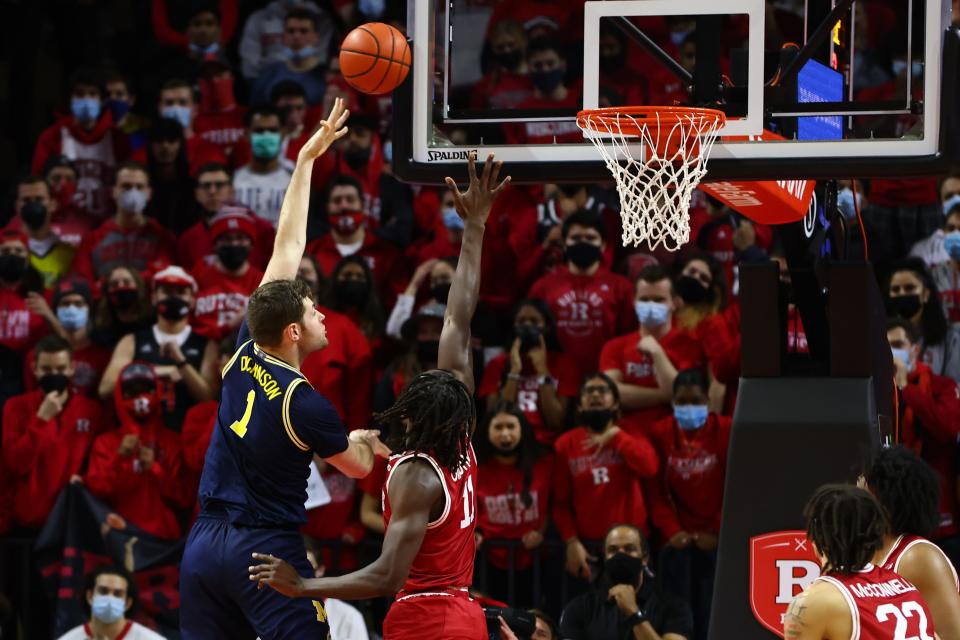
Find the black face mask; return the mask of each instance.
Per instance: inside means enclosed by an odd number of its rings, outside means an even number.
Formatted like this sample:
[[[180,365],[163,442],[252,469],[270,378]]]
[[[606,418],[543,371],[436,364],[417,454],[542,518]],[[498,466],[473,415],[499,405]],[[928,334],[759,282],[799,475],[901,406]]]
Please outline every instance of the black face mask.
[[[511,455],[517,452],[520,445],[519,441],[509,448],[505,448],[495,444],[493,446],[496,453],[502,455]]]
[[[922,305],[919,295],[915,294],[893,297],[887,301],[886,305],[888,316],[893,317],[899,317],[905,319],[910,319],[921,309]]]
[[[520,347],[521,351],[526,351],[538,347],[542,333],[541,329],[534,325],[524,324],[514,326],[514,333],[516,337],[520,339]]]
[[[132,287],[128,289],[117,289],[108,292],[108,298],[111,305],[118,309],[125,310],[130,308],[138,301],[138,291]]]
[[[216,253],[222,265],[229,271],[235,271],[242,267],[249,255],[250,250],[248,247],[240,245],[221,245],[216,248]]]
[[[438,363],[439,341],[437,340],[420,340],[417,344],[417,356],[418,360],[421,365]]]
[[[446,305],[448,301],[451,283],[442,283],[431,287],[430,295],[440,303]]]
[[[353,170],[358,171],[367,165],[370,159],[371,153],[370,148],[364,149],[358,149],[352,148],[344,151],[344,158],[348,166]]]
[[[47,208],[40,202],[31,200],[25,203],[21,210],[20,216],[25,226],[32,230],[38,230],[42,228],[46,222],[47,218]]]
[[[604,564],[605,572],[611,584],[615,585],[620,584],[624,584],[634,586],[639,586],[640,578],[644,567],[642,559],[634,557],[622,552],[619,552],[611,557],[606,559]]]
[[[333,290],[335,297],[340,303],[348,306],[359,307],[365,303],[369,290],[367,283],[359,281],[350,280],[346,281],[338,281],[334,283]]]
[[[317,281],[299,276],[297,276],[297,280],[302,281],[307,284],[311,292],[315,295],[317,294],[319,289],[318,287],[319,283]]]
[[[190,310],[188,302],[176,296],[170,296],[157,303],[157,311],[161,317],[173,322],[179,321],[187,316]]]
[[[599,433],[604,431],[614,415],[613,411],[609,409],[588,409],[579,411],[580,422],[591,430]]]
[[[599,246],[586,242],[578,242],[574,244],[566,246],[565,251],[565,259],[573,264],[580,269],[585,269],[600,261],[602,252]]]
[[[70,381],[69,377],[64,374],[54,373],[42,375],[38,378],[37,383],[45,394],[52,392],[62,392],[67,389]]]
[[[522,53],[518,50],[497,53],[493,53],[493,57],[497,64],[506,69],[512,71],[518,67],[522,59]]]
[[[26,270],[27,263],[26,258],[18,255],[10,254],[0,255],[0,279],[9,283],[14,283],[19,281],[23,276]]]
[[[698,279],[688,276],[681,276],[674,285],[680,297],[688,304],[695,304],[712,301],[713,295],[713,290],[707,287]]]
[[[599,68],[601,72],[610,73],[620,70],[626,62],[626,56],[624,52],[613,56],[599,56]]]

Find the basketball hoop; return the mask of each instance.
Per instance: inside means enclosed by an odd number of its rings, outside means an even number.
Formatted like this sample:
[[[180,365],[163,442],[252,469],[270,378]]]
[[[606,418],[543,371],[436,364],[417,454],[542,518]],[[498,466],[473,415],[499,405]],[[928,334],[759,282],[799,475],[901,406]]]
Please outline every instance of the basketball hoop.
[[[661,245],[674,252],[689,240],[689,207],[692,193],[706,173],[706,167],[711,149],[726,119],[723,112],[714,109],[670,106],[604,108],[583,110],[578,113],[577,125],[598,150],[616,182],[620,199],[624,246],[637,246],[646,241],[652,250]],[[632,146],[639,143],[640,151],[635,158]]]

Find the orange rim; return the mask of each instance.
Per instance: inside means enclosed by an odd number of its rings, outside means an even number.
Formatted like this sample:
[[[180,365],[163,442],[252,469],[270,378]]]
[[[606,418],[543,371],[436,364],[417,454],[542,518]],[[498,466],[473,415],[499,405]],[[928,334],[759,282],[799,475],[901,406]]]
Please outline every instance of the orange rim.
[[[708,108],[673,106],[624,106],[581,110],[577,114],[577,123],[580,128],[598,133],[620,133],[628,135],[641,135],[643,129],[655,129],[674,125],[683,120],[696,119],[700,122],[713,121],[713,128],[718,129],[725,125],[726,117],[722,111]],[[604,129],[595,125],[602,124]]]

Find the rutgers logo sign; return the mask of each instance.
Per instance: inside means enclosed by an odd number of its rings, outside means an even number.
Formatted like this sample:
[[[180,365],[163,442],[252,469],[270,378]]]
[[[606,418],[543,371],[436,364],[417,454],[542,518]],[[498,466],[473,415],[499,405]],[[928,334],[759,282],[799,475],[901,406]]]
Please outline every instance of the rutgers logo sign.
[[[775,532],[752,537],[750,541],[750,603],[754,616],[766,628],[783,638],[784,614],[791,601],[820,575],[820,566],[803,530]]]

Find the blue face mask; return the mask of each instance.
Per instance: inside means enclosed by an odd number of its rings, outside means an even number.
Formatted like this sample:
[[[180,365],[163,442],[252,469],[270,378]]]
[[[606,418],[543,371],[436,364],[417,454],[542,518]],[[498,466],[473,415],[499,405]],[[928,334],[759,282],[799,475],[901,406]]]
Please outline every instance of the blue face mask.
[[[943,212],[944,216],[948,215],[950,211],[956,207],[960,206],[960,193],[949,198],[943,202]]]
[[[93,616],[104,623],[110,624],[117,621],[124,615],[126,604],[124,600],[118,597],[102,594],[98,594],[93,597],[93,601],[91,607]]]
[[[452,230],[463,230],[465,227],[464,221],[460,218],[454,206],[447,208],[443,208],[442,214],[443,216],[443,223],[446,228]]]
[[[955,231],[945,234],[944,241],[944,249],[950,257],[954,260],[960,261],[960,231]]]
[[[275,159],[279,153],[281,141],[281,136],[279,132],[266,131],[266,132],[251,133],[250,137],[251,149],[254,156],[257,160],[267,161]]]
[[[190,125],[192,120],[192,108],[182,105],[172,105],[161,108],[161,115],[163,118],[175,120],[186,130]]]
[[[856,207],[860,209],[861,215],[863,212],[863,195],[858,191],[855,200],[853,190],[845,188],[838,192],[837,199],[837,205],[840,211],[846,218],[851,219],[856,218],[856,214],[855,201]]]
[[[647,301],[637,301],[635,304],[635,310],[640,324],[647,327],[654,327],[661,326],[666,322],[670,315],[670,309],[666,304],[657,302]]]
[[[118,207],[121,211],[134,213],[138,214],[143,212],[147,203],[147,197],[145,192],[139,189],[132,188],[121,192],[117,202]]]
[[[121,121],[130,110],[130,104],[126,101],[110,99],[106,104],[111,113],[113,121],[116,123]]]
[[[383,156],[386,163],[392,163],[393,159],[393,154],[392,141],[388,140],[383,143],[382,150]]]
[[[190,52],[196,55],[204,56],[213,55],[219,52],[219,43],[213,43],[206,47],[201,47],[201,46],[191,42],[189,45]]]
[[[680,428],[686,431],[699,429],[705,425],[708,415],[708,405],[674,405],[674,416],[677,423]]]
[[[57,317],[63,327],[69,331],[74,331],[87,326],[89,313],[88,307],[80,307],[69,305],[57,308]]]
[[[914,369],[914,364],[911,359],[909,350],[905,349],[891,348],[892,354],[894,358],[901,361],[906,365],[908,373],[912,373]]]
[[[288,47],[283,47],[282,51],[284,58],[296,62],[298,62],[310,57],[317,55],[317,48],[310,46],[306,46],[296,51],[295,51]]]
[[[100,114],[101,105],[99,99],[95,98],[71,98],[71,111],[75,118],[81,122],[91,122],[97,120]]]
[[[358,5],[359,11],[365,16],[370,19],[378,19],[385,13],[385,0],[359,0]]]

